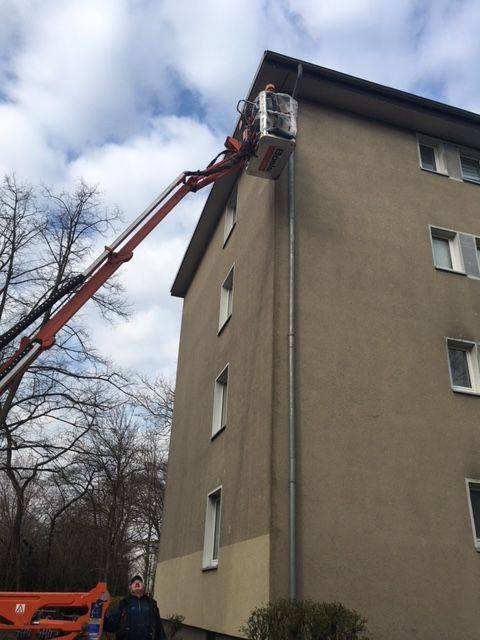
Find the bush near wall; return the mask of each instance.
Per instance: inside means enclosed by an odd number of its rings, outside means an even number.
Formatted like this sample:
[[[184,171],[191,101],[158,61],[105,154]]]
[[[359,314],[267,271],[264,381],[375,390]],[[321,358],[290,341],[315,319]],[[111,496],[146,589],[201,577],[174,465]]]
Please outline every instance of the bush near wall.
[[[177,614],[173,614],[164,620],[163,624],[168,640],[181,640],[181,636],[178,635],[182,628],[184,620],[184,616]]]
[[[246,624],[240,631],[250,640],[368,640],[366,633],[366,620],[356,611],[345,608],[342,604],[337,602],[329,603],[306,600],[291,601],[286,599],[272,602],[253,610]]]

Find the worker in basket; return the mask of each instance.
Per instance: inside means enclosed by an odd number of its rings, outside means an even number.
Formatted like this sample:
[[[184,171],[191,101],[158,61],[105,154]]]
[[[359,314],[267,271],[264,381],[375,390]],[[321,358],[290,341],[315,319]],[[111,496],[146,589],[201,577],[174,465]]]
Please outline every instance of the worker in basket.
[[[265,88],[266,112],[267,117],[266,128],[266,132],[273,135],[288,139],[294,139],[297,132],[292,130],[292,113],[291,115],[292,102],[291,95],[278,93],[276,91],[275,85],[271,84],[267,84]],[[258,109],[258,97],[255,103]]]
[[[129,595],[120,601],[117,611],[110,615],[106,614],[104,625],[104,631],[115,633],[117,640],[167,640],[156,601],[145,593],[145,588],[142,576],[136,574],[129,582]]]

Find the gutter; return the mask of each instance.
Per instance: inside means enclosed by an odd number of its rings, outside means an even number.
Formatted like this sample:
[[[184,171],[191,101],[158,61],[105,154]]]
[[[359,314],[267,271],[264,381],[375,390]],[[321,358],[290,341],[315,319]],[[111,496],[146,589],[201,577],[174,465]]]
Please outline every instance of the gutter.
[[[289,445],[289,582],[289,600],[297,600],[297,463],[296,440],[295,405],[296,394],[295,375],[295,166],[294,161],[295,151],[290,156],[288,166],[288,208],[289,230],[289,271],[288,294],[288,419]],[[295,85],[291,97],[296,98],[298,84],[303,74],[303,64],[298,63]]]

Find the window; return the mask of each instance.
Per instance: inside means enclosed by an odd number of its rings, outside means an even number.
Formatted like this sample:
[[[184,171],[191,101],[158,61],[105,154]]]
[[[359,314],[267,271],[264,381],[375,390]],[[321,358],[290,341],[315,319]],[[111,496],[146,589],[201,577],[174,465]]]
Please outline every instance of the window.
[[[205,570],[217,568],[218,564],[221,517],[221,500],[222,488],[218,487],[207,496],[207,503],[205,525],[203,564],[203,569]]]
[[[227,365],[216,379],[214,391],[213,417],[212,430],[212,438],[215,436],[227,426],[228,387],[229,365]]]
[[[436,172],[437,170],[436,156],[435,151],[435,147],[423,144],[419,145],[420,150],[421,164],[422,168],[432,171]]]
[[[430,227],[434,266],[439,269],[464,273],[463,263],[460,250],[458,234],[453,231],[445,229]]]
[[[223,246],[225,246],[230,235],[236,223],[237,197],[237,185],[235,185],[229,198],[226,207],[225,212],[224,235],[224,241]]]
[[[479,184],[480,184],[480,162],[478,159],[461,154],[460,158],[463,181],[473,182]]]
[[[445,238],[434,236],[432,238],[435,265],[447,269],[453,269],[452,259],[451,258],[450,241]]]
[[[448,359],[452,389],[457,392],[480,394],[480,373],[478,359],[478,349],[476,343],[463,340],[447,339]]]
[[[470,376],[467,350],[460,348],[449,346],[449,359],[452,381],[453,386],[465,388],[472,388]]]
[[[422,134],[418,133],[416,134],[420,167],[426,171],[449,177],[453,179],[480,184],[480,151],[474,150],[463,147]]]
[[[480,481],[478,480],[466,479],[467,496],[471,523],[474,541],[475,550],[480,551]]]
[[[418,145],[420,164],[421,168],[436,173],[447,174],[445,158],[445,152],[443,143],[439,141],[428,138],[424,136],[418,136]]]
[[[234,266],[232,266],[227,276],[221,286],[220,299],[219,328],[219,333],[232,315],[233,297]]]

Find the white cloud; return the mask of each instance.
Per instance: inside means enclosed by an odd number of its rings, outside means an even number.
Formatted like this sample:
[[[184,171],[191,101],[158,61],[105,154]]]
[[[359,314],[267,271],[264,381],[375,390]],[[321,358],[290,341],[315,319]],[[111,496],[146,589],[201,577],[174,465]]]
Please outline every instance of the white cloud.
[[[92,329],[95,343],[102,353],[114,360],[123,370],[147,372],[152,375],[161,373],[170,377],[174,376],[178,349],[178,336],[181,305],[180,301],[173,301],[167,306],[154,303],[144,310],[137,312],[129,322],[123,322],[108,327],[105,322],[92,323]]]
[[[57,180],[62,174],[64,167],[64,159],[63,154],[56,152],[47,144],[44,131],[25,111],[10,104],[0,104],[0,169],[1,175],[9,174],[13,172],[17,173],[20,179],[27,179],[37,182]]]
[[[19,179],[69,187],[79,176],[99,185],[108,205],[118,205],[125,213],[126,222],[134,217],[182,170],[201,168],[216,154],[236,121],[235,104],[246,94],[263,51],[267,48],[358,76],[444,100],[465,108],[480,110],[479,42],[480,4],[474,0],[404,0],[337,0],[329,3],[316,0],[246,0],[240,5],[232,0],[206,0],[200,5],[172,0],[2,0],[0,7],[0,172],[16,171]],[[206,195],[198,193],[182,203],[137,251],[133,260],[121,270],[121,277],[135,310],[133,318],[112,328],[93,315],[90,320],[95,343],[122,365],[151,371],[166,368],[170,374],[174,368],[181,304],[169,297],[169,288]]]
[[[110,143],[87,150],[69,165],[69,174],[71,182],[82,176],[88,182],[100,185],[107,201],[118,206],[130,216],[139,212],[152,200],[181,172],[188,169],[193,170],[206,166],[222,145],[222,139],[214,135],[207,126],[189,117],[160,116],[150,120],[144,133],[132,136],[121,143]]]
[[[134,9],[140,5],[123,0],[70,0],[58,3],[54,0],[21,4],[30,6],[30,12],[22,11],[22,20],[5,15],[5,23],[12,25],[8,33],[17,32],[17,53],[11,58],[10,79],[3,88],[7,99],[29,113],[29,117],[43,127],[51,145],[58,149],[81,150],[87,144],[102,143],[110,139],[121,139],[143,129],[151,115],[150,109],[154,103],[158,107],[171,102],[176,90],[174,84],[169,86],[167,82],[168,71],[159,58],[161,47],[155,42],[152,29],[142,19],[143,13]]]
[[[99,130],[104,135],[108,133],[109,122],[120,128],[124,127],[123,118],[132,114],[132,99],[125,74],[121,73],[119,67],[125,20],[121,2],[85,0],[75,0],[67,3],[46,2],[42,5],[36,4],[31,20],[25,26],[25,40],[13,65],[14,78],[7,86],[7,94],[10,100],[30,113],[30,117],[44,128],[53,145],[75,147],[91,139],[96,140]],[[121,96],[121,101],[112,100],[113,96]]]
[[[454,105],[478,112],[480,108],[480,75],[471,69],[477,67],[476,63],[480,58],[480,41],[478,37],[478,31],[480,27],[480,3],[472,1],[464,2],[458,4],[443,1],[428,6],[425,16],[425,25],[419,49],[419,63],[425,83],[438,84],[442,85],[443,99]]]
[[[225,108],[229,109],[228,119],[233,123],[236,100],[243,96],[252,78],[252,72],[257,65],[260,56],[262,39],[268,35],[261,30],[265,23],[265,15],[260,2],[245,0],[240,8],[237,2],[221,0],[204,0],[198,10],[192,10],[191,3],[183,3],[176,0],[165,0],[161,5],[161,21],[168,32],[170,42],[169,53],[169,62],[180,75],[185,86],[193,89],[199,93],[204,107],[215,115]]]
[[[174,374],[178,337],[180,302],[171,298],[169,291],[182,257],[192,229],[198,218],[207,194],[198,193],[187,196],[135,251],[133,259],[120,269],[119,276],[134,310],[132,318],[128,321],[117,322],[113,328],[106,328],[104,321],[95,316],[89,318],[93,340],[103,352],[123,367],[135,367],[151,372],[161,369],[170,376]],[[205,166],[221,146],[221,142],[207,126],[189,117],[159,116],[151,120],[148,130],[142,135],[134,135],[122,144],[109,144],[89,150],[69,165],[69,183],[81,177],[91,183],[100,185],[106,202],[120,207],[128,220],[133,219],[184,169],[195,169]]]

